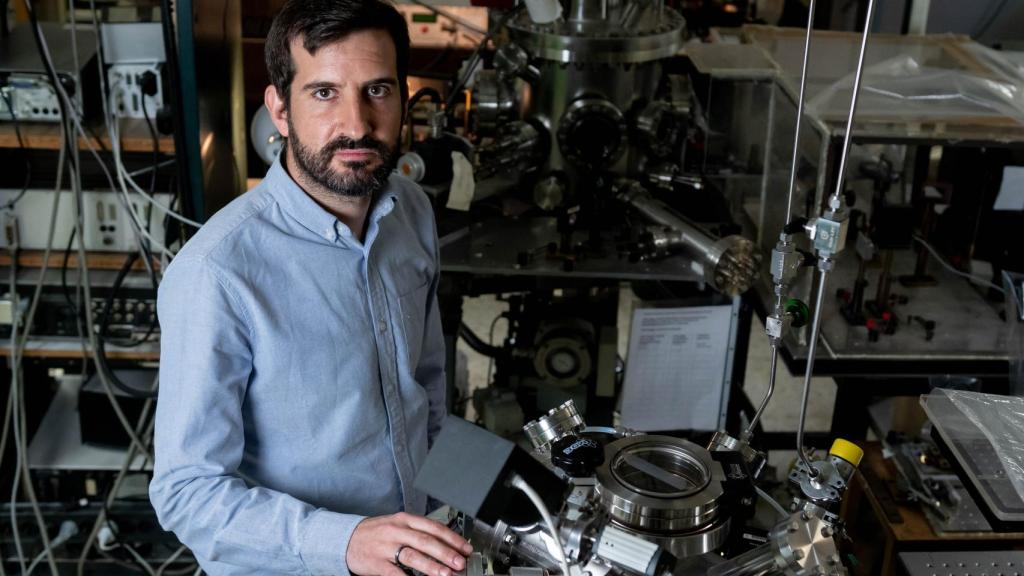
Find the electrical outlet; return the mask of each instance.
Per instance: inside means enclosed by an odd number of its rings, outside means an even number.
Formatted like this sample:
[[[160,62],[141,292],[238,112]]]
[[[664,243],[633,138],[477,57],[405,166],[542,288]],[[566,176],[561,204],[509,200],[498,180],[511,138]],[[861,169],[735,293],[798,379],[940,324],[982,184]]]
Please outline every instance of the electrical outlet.
[[[155,126],[157,112],[163,107],[162,79],[160,74],[161,64],[153,64],[115,64],[109,67],[107,75],[110,94],[110,109],[115,117],[124,118],[144,118],[147,114]],[[148,71],[156,76],[156,94],[151,96],[143,94],[141,80]]]

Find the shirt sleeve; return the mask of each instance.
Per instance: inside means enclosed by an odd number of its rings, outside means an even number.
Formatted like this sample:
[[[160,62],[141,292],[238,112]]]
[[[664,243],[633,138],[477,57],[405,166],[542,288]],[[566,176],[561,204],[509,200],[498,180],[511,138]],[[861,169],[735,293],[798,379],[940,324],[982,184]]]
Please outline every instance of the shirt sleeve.
[[[314,507],[284,493],[249,484],[238,474],[244,450],[242,407],[252,369],[251,333],[244,308],[210,262],[200,258],[178,257],[169,268],[159,289],[158,311],[161,328],[160,384],[155,427],[155,467],[149,495],[162,527],[173,532],[201,559],[271,572],[291,574],[348,574],[345,560],[349,538],[362,516],[338,513]]]
[[[427,392],[429,404],[428,427],[428,443],[431,447],[435,438],[447,413],[446,397],[447,387],[445,370],[446,360],[446,349],[442,327],[437,293],[440,282],[441,267],[436,227],[434,222],[432,213],[428,211],[433,245],[434,273],[428,294],[423,346],[415,374],[416,380],[422,384]]]

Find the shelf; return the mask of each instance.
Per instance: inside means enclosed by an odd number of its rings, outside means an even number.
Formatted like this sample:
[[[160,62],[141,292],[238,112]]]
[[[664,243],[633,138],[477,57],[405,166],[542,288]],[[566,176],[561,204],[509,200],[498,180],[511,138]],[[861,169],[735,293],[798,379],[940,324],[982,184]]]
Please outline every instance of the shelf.
[[[87,267],[91,270],[119,270],[125,263],[126,253],[87,252],[86,257]],[[18,266],[24,268],[42,268],[44,251],[39,250],[27,250],[20,253],[18,259]],[[48,268],[60,270],[64,265],[64,252],[59,250],[53,250],[50,254]],[[77,249],[70,256],[68,262],[69,273],[77,269],[78,263]],[[9,267],[12,261],[10,255],[6,252],[0,255],[0,267]],[[146,269],[143,261],[138,261],[132,267],[132,271],[141,271]],[[153,265],[157,271],[160,267],[160,261],[154,260]]]
[[[58,150],[60,146],[61,132],[59,124],[21,122],[18,125],[27,148],[41,150]],[[122,141],[122,152],[140,152],[144,153],[153,151],[152,139],[144,119],[122,119],[121,123]],[[13,122],[0,122],[0,148],[20,148],[19,143]],[[110,140],[103,125],[94,124],[92,132],[100,136],[100,146],[91,134],[90,139],[97,150],[110,149]],[[174,137],[157,134],[160,152],[166,154],[174,154]],[[79,137],[78,142],[80,150],[88,150],[85,138]]]
[[[65,279],[62,283],[62,270],[60,265],[48,268],[43,280],[44,287],[51,287],[60,286],[65,282],[71,290],[78,284],[78,269],[69,264]],[[93,268],[89,270],[89,279],[91,288],[109,288],[113,286],[119,271]],[[151,276],[145,271],[140,269],[127,274],[122,283],[122,288],[152,290]],[[21,267],[18,271],[16,282],[18,286],[33,286],[38,282],[41,268]],[[10,270],[8,266],[0,266],[0,278],[10,278]],[[0,291],[6,291],[6,287],[0,289]]]
[[[84,359],[82,342],[78,338],[62,337],[33,337],[28,340],[23,356],[25,358],[74,359]],[[125,348],[109,344],[105,348],[108,360],[121,360],[145,362],[150,361],[154,362],[159,361],[159,340],[131,348]],[[10,338],[0,339],[0,357],[10,357]]]
[[[29,468],[37,470],[120,470],[127,453],[126,449],[95,446],[84,444],[81,437],[80,422],[80,415],[78,411],[78,392],[81,385],[80,379],[64,377],[60,383],[58,390],[29,447],[28,456]],[[145,469],[151,469],[151,465],[140,455],[133,460],[132,468],[137,469],[145,464]]]

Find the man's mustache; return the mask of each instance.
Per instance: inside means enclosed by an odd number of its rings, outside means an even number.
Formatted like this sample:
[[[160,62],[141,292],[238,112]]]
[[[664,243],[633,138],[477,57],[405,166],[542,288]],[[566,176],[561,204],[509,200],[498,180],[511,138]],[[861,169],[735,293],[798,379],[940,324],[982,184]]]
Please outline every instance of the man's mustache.
[[[321,153],[326,156],[342,150],[359,149],[366,149],[375,151],[384,159],[392,152],[384,143],[369,136],[365,136],[357,140],[342,136],[333,140],[324,147]]]

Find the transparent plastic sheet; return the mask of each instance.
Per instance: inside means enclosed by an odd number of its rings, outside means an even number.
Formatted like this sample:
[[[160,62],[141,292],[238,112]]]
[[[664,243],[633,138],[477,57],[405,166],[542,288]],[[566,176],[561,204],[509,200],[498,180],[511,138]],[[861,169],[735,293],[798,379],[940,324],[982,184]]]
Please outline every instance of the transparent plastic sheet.
[[[997,516],[1019,520],[1024,514],[1024,398],[936,388],[927,398],[925,408],[932,422],[975,483]]]
[[[864,69],[861,94],[858,101],[857,117],[881,120],[890,119],[915,119],[926,121],[1009,118],[1024,125],[1024,75],[1016,65],[996,52],[982,47],[968,46],[967,51],[989,69],[985,74],[964,69],[944,68],[925,66],[912,56],[902,54]],[[854,77],[851,73],[821,91],[808,102],[808,110],[827,119],[844,118],[849,108]]]
[[[1006,317],[1009,325],[1007,341],[1009,364],[1009,387],[1011,395],[1024,397],[1024,274],[1003,271],[1003,282],[1006,304]]]

